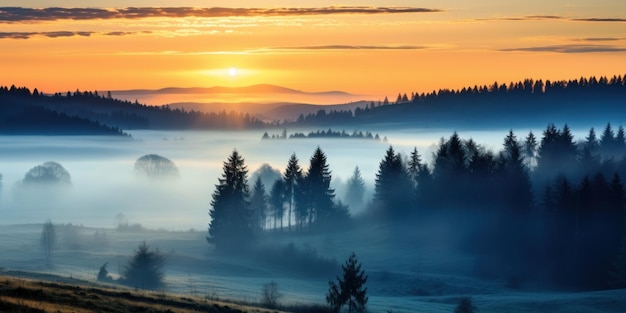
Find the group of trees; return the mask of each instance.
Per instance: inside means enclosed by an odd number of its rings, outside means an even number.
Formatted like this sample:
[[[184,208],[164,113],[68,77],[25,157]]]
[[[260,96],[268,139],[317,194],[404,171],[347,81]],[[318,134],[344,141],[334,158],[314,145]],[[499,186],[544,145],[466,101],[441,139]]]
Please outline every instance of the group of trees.
[[[271,224],[275,228],[284,229],[284,219],[288,220],[286,227],[289,231],[295,230],[302,231],[308,229],[327,227],[345,222],[349,219],[348,208],[339,201],[334,202],[335,194],[330,185],[332,177],[325,153],[318,147],[311,158],[307,173],[303,173],[296,155],[292,153],[283,175],[273,183],[268,195],[260,176],[255,181],[251,192],[248,182],[248,170],[242,157],[236,149],[224,164],[223,173],[215,190],[211,204],[208,241],[222,248],[230,246],[246,246],[253,242],[256,234]]]
[[[310,132],[306,134],[299,132],[287,135],[287,130],[283,128],[283,132],[280,134],[273,134],[270,136],[266,131],[261,138],[265,140],[272,139],[288,139],[311,138],[333,138],[356,139],[365,139],[372,140],[381,141],[379,134],[375,134],[375,135],[368,131],[364,133],[361,131],[354,130],[352,133],[349,133],[344,130],[340,131],[334,131],[330,128],[327,130],[318,130],[314,132]],[[382,139],[383,142],[387,142],[387,136]]]
[[[110,94],[100,94],[96,91],[79,91],[47,95],[35,89],[32,91],[25,87],[17,87],[13,85],[9,87],[0,85],[0,111],[2,115],[8,117],[6,121],[0,119],[0,132],[9,133],[35,133],[48,134],[52,133],[67,134],[87,134],[110,135],[123,134],[120,129],[228,129],[259,128],[267,125],[261,121],[247,114],[231,112],[206,113],[202,112],[173,109],[168,106],[151,106],[112,98]]]
[[[453,221],[467,249],[492,255],[506,265],[501,268],[512,281],[537,268],[552,268],[552,280],[560,285],[585,289],[599,289],[624,284],[624,266],[618,258],[626,259],[626,208],[626,198],[621,178],[626,176],[626,140],[621,125],[615,133],[609,123],[598,140],[593,128],[584,140],[575,142],[568,125],[559,128],[550,123],[539,139],[531,132],[521,140],[511,130],[504,139],[502,151],[493,152],[471,139],[464,140],[455,132],[448,138],[440,141],[430,165],[426,164],[416,148],[407,157],[389,147],[380,163],[375,182],[375,193],[368,212],[380,220],[411,222],[426,216],[460,216]],[[347,207],[335,199],[334,190],[330,188],[331,177],[325,154],[318,147],[311,158],[307,173],[303,173],[295,154],[290,157],[282,178],[277,180],[268,190],[257,180],[252,195],[248,195],[247,172],[240,156],[236,150],[224,167],[224,174],[214,195],[209,232],[213,241],[225,240],[232,244],[232,239],[244,233],[247,239],[268,223],[278,229],[312,230],[347,221],[349,217]],[[362,199],[364,183],[357,166],[348,183],[348,198],[352,204]]]
[[[451,123],[457,127],[462,123],[474,124],[479,121],[491,123],[505,117],[509,120],[521,120],[536,121],[541,117],[551,120],[554,115],[563,116],[564,109],[568,111],[567,119],[586,118],[591,114],[602,110],[606,116],[622,115],[621,100],[626,90],[626,76],[617,75],[610,77],[583,77],[576,79],[555,81],[527,79],[515,82],[468,86],[460,89],[442,89],[425,92],[399,93],[394,102],[386,97],[383,101],[371,102],[364,107],[352,110],[333,110],[329,112],[321,110],[315,114],[301,115],[293,124],[300,126],[323,125],[353,125],[373,123],[406,122],[415,125],[432,125],[435,118],[438,124]],[[454,111],[462,111],[462,115],[446,114]],[[472,110],[466,110],[469,105]]]

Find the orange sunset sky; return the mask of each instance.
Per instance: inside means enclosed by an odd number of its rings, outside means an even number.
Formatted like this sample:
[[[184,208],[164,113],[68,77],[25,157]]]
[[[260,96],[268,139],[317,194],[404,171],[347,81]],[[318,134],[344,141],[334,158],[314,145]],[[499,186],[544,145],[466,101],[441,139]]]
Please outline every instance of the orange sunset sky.
[[[73,90],[107,90],[174,87],[242,86],[265,83],[308,91],[339,90],[375,98],[387,95],[392,97],[399,92],[425,92],[438,88],[457,88],[468,85],[515,81],[526,78],[563,79],[626,73],[626,0],[580,1],[576,0],[482,1],[216,1],[98,1],[76,1],[3,0],[0,11],[0,85],[18,85],[50,92]]]

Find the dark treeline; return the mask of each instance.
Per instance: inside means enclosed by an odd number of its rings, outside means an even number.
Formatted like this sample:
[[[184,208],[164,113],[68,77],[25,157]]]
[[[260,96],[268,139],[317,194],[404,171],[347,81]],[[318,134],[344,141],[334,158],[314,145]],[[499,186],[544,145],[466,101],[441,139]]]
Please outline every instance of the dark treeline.
[[[95,120],[91,120],[83,117],[73,116],[37,105],[33,102],[27,101],[23,101],[20,105],[16,105],[12,99],[29,99],[33,97],[38,97],[38,92],[32,93],[26,88],[15,88],[14,86],[10,88],[0,87],[0,133],[14,135],[44,134],[49,135],[72,135],[76,134],[87,135],[101,135],[126,136],[118,127],[106,126]]]
[[[626,144],[623,127],[619,127],[616,133],[609,123],[598,139],[593,128],[584,140],[575,142],[568,126],[560,128],[550,124],[539,139],[532,132],[520,139],[511,131],[504,137],[502,151],[492,152],[471,139],[463,139],[455,132],[447,139],[442,138],[433,157],[432,165],[425,164],[416,148],[406,157],[389,146],[381,161],[376,175],[374,199],[360,222],[408,223],[417,227],[423,222],[442,221],[452,226],[453,236],[462,249],[476,256],[485,256],[476,265],[475,274],[506,280],[509,286],[516,288],[531,280],[547,281],[561,288],[584,290],[626,287],[626,194],[621,178],[626,176]],[[324,152],[318,147],[311,158],[307,173],[303,172],[295,155],[291,156],[280,179],[267,189],[257,180],[250,195],[243,157],[235,151],[224,165],[224,173],[213,196],[209,241],[221,247],[240,247],[246,243],[252,244],[263,229],[302,232],[344,229],[356,221],[350,219],[347,205],[335,199],[334,189],[330,188],[331,172]],[[364,188],[357,168],[349,186]],[[348,192],[362,197],[363,193]]]
[[[354,139],[363,139],[381,141],[379,134],[373,134],[368,131],[364,132],[355,130],[351,133],[346,132],[345,130],[339,131],[335,131],[329,128],[328,130],[319,130],[305,134],[301,132],[297,132],[287,135],[287,130],[283,129],[282,133],[278,134],[273,134],[270,136],[268,132],[265,132],[262,137],[263,140],[270,139],[290,139],[313,138],[331,138]],[[383,142],[387,142],[387,138],[383,137]]]
[[[353,111],[347,110],[319,111],[315,114],[301,115],[293,124],[298,126],[362,124],[390,122],[407,122],[416,123],[420,126],[429,126],[435,123],[454,122],[456,126],[470,126],[489,117],[492,124],[497,122],[497,117],[506,118],[509,127],[512,122],[525,121],[536,121],[540,118],[553,121],[555,117],[564,117],[569,120],[580,119],[588,120],[595,117],[605,120],[609,117],[615,118],[624,116],[623,99],[626,94],[626,78],[622,75],[610,77],[593,77],[557,81],[528,79],[507,84],[495,82],[490,85],[470,86],[459,89],[441,89],[426,93],[398,94],[395,101],[386,98],[382,101],[372,102],[364,108],[358,108]],[[463,114],[450,114],[450,112],[455,112]]]
[[[177,109],[172,109],[167,106],[151,106],[133,102],[113,99],[109,92],[105,95],[89,91],[79,91],[46,95],[35,89],[31,92],[28,88],[13,86],[9,87],[1,86],[0,91],[0,101],[5,109],[15,110],[26,107],[34,107],[66,116],[82,118],[96,123],[100,123],[108,126],[127,130],[132,129],[235,129],[258,128],[265,126],[263,122],[246,114],[231,112],[207,113]]]
[[[528,79],[507,84],[495,83],[488,85],[467,87],[460,89],[441,89],[427,93],[398,94],[395,101],[388,100],[372,102],[365,107],[353,110],[333,110],[328,112],[323,109],[307,115],[301,114],[296,121],[288,121],[267,123],[247,114],[231,112],[207,113],[171,108],[167,106],[150,106],[128,101],[113,99],[109,93],[105,94],[89,91],[78,91],[45,95],[36,89],[32,91],[24,87],[0,87],[0,102],[7,107],[35,106],[66,115],[78,117],[121,129],[250,129],[267,127],[296,126],[300,127],[389,123],[410,123],[419,127],[429,127],[444,123],[454,123],[455,127],[472,126],[479,122],[495,125],[500,121],[506,121],[508,128],[513,123],[545,121],[552,121],[556,118],[564,118],[571,121],[595,119],[604,120],[608,118],[621,119],[626,118],[623,108],[623,99],[626,94],[626,79],[622,75],[610,77],[594,77],[557,81]]]

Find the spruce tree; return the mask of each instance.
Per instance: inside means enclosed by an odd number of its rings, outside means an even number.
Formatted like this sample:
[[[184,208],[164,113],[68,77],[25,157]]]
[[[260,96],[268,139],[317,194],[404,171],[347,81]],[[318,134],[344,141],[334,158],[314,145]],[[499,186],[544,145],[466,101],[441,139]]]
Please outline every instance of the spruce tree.
[[[253,232],[251,227],[248,197],[249,191],[247,180],[247,175],[248,171],[243,158],[235,149],[223,166],[223,173],[212,197],[212,207],[209,213],[211,218],[209,226],[209,237],[207,237],[208,242],[216,245],[218,249],[230,250],[248,246],[253,240]]]
[[[266,194],[265,187],[261,180],[260,176],[258,176],[253,187],[252,193],[250,199],[251,226],[254,231],[259,232],[263,230],[265,226],[268,207],[268,198]]]
[[[147,289],[160,289],[164,284],[164,275],[163,266],[165,259],[158,249],[151,251],[145,241],[140,244],[133,257],[126,266],[123,275],[123,282],[128,285],[136,288]]]
[[[532,131],[530,131],[525,140],[524,143],[523,147],[524,151],[524,156],[526,161],[526,165],[529,170],[532,170],[536,164],[536,156],[538,143],[536,138]]]
[[[296,203],[298,195],[298,183],[302,181],[302,170],[298,163],[299,161],[294,152],[290,158],[283,177],[285,190],[285,196],[287,203],[287,210],[288,228],[290,232],[291,229],[292,214],[296,208]]]
[[[345,200],[350,207],[356,208],[360,208],[363,206],[365,189],[365,184],[358,166],[356,166],[354,170],[353,174],[347,183],[347,188]]]
[[[274,182],[271,189],[269,198],[269,202],[274,220],[274,229],[278,228],[277,227],[277,221],[280,221],[280,227],[282,231],[283,226],[283,222],[285,207],[284,208],[285,198],[285,182],[281,179],[279,179]]]
[[[304,187],[308,196],[308,208],[309,226],[316,222],[323,224],[329,222],[329,218],[334,215],[333,209],[335,209],[333,199],[335,197],[334,190],[330,188],[331,178],[331,174],[326,156],[322,150],[318,147],[311,158],[309,167],[305,179],[306,183]]]
[[[337,277],[337,283],[329,280],[329,290],[326,297],[327,302],[333,312],[339,312],[342,306],[348,304],[348,313],[357,312],[364,312],[368,301],[366,284],[368,278],[357,259],[354,251],[344,265],[342,265],[343,274],[342,278]]]
[[[376,175],[375,186],[375,192],[374,199],[379,207],[394,216],[404,215],[412,205],[414,199],[412,189],[412,184],[400,155],[396,153],[391,145],[386,152],[384,159],[380,162],[378,171]]]

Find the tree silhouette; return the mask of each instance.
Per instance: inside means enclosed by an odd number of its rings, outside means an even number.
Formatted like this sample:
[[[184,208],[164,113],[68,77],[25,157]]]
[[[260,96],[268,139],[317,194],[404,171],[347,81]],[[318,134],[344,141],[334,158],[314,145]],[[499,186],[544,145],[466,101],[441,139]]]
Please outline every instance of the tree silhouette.
[[[53,251],[56,247],[57,241],[57,235],[55,225],[49,220],[43,224],[40,240],[41,245],[44,251],[45,260],[47,265],[50,266],[53,264]]]
[[[345,199],[348,205],[354,208],[360,208],[363,206],[365,189],[365,183],[362,177],[358,166],[356,166],[354,170],[353,174],[350,178],[347,183],[347,187]]]
[[[248,195],[247,175],[248,171],[243,158],[235,149],[223,166],[223,172],[212,198],[210,214],[211,220],[209,227],[209,237],[207,237],[208,242],[215,244],[218,249],[231,250],[244,248],[250,245],[253,238],[253,232],[251,228]]]
[[[526,165],[529,170],[532,170],[536,164],[536,160],[537,148],[538,144],[535,136],[531,130],[525,139],[523,147],[524,155],[526,161]]]
[[[310,227],[315,222],[321,224],[329,223],[331,218],[334,214],[333,209],[337,208],[333,205],[333,198],[335,197],[334,190],[330,188],[331,178],[331,174],[325,153],[318,147],[311,158],[308,170],[304,180],[304,184],[305,204],[307,209]]]
[[[122,281],[126,284],[133,287],[143,289],[161,289],[164,285],[164,275],[163,267],[165,259],[158,249],[151,251],[146,242],[145,241],[140,244],[133,257],[125,267]]]
[[[502,154],[504,175],[503,186],[505,190],[502,194],[507,200],[507,206],[511,208],[519,218],[521,214],[528,214],[533,202],[532,187],[528,173],[524,163],[522,147],[511,129],[504,141],[504,150]]]
[[[152,180],[158,180],[170,178],[174,178],[179,176],[179,171],[175,164],[169,159],[159,155],[153,154],[147,154],[137,159],[134,165],[134,169],[136,174],[141,177],[145,177]]]
[[[282,231],[283,225],[283,221],[285,209],[284,205],[285,201],[285,182],[281,179],[277,179],[272,186],[270,193],[269,200],[269,204],[272,210],[274,219],[274,229],[278,228],[277,227],[277,221],[280,221],[280,227]]]
[[[298,184],[302,181],[303,176],[302,171],[298,163],[298,159],[295,153],[293,153],[290,158],[283,177],[285,184],[284,183],[285,191],[285,198],[287,201],[288,228],[290,232],[291,230],[292,213],[296,208],[296,202],[298,194],[299,188]]]
[[[344,265],[342,265],[343,274],[342,278],[337,277],[337,284],[333,281],[329,281],[329,290],[326,297],[327,302],[333,312],[339,312],[342,306],[348,304],[348,312],[364,312],[368,301],[366,284],[368,278],[357,259],[354,251]]]
[[[472,303],[472,299],[469,297],[464,297],[462,298],[461,298],[458,304],[455,308],[455,309],[454,313],[473,313],[478,312],[478,310],[474,304]]]
[[[262,182],[260,177],[257,178],[254,184],[250,198],[251,224],[253,230],[257,232],[261,231],[265,228],[266,220],[266,214],[268,207],[268,197],[267,197],[264,184]]]
[[[56,162],[50,161],[34,167],[27,172],[22,180],[24,184],[50,184],[71,185],[71,177],[68,171],[60,164]]]
[[[272,309],[276,309],[279,305],[279,300],[282,296],[279,290],[279,287],[277,283],[273,281],[262,285],[261,292],[261,303],[266,307]]]
[[[377,206],[386,211],[392,216],[396,217],[408,211],[411,206],[413,185],[406,171],[400,155],[396,153],[391,145],[387,150],[384,159],[380,162],[378,171],[376,175],[374,200],[376,201]]]

